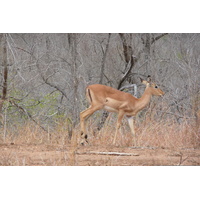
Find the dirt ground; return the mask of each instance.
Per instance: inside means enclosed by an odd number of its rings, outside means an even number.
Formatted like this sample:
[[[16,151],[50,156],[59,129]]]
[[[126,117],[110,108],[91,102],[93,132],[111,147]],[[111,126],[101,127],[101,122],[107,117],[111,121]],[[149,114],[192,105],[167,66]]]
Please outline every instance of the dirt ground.
[[[106,146],[102,147],[98,146],[83,146],[75,147],[68,145],[63,146],[59,145],[30,144],[17,144],[12,143],[8,144],[0,144],[0,165],[7,166],[11,165],[14,166],[64,166],[72,165],[75,166],[170,166],[174,166],[185,165],[189,166],[200,165],[200,149],[189,148],[172,149],[163,148],[143,147],[116,147]]]

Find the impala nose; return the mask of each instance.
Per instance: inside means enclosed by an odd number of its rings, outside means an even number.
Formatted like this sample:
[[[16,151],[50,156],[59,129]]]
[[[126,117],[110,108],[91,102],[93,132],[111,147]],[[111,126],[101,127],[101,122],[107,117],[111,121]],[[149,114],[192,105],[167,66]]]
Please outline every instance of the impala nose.
[[[160,96],[162,96],[166,93],[161,90]]]

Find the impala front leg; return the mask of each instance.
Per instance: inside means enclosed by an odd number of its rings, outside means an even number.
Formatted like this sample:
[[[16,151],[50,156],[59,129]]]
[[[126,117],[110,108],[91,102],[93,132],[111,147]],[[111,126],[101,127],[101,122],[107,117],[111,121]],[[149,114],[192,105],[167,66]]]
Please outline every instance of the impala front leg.
[[[115,134],[113,142],[113,144],[115,144],[118,131],[121,125],[122,120],[124,115],[124,112],[123,111],[119,111],[117,123]]]
[[[83,145],[84,145],[85,142],[88,143],[87,138],[86,130],[85,125],[85,121],[88,116],[89,114],[90,116],[90,109],[91,108],[87,109],[86,110],[81,112],[80,115],[80,119],[81,133],[81,140],[80,144]]]

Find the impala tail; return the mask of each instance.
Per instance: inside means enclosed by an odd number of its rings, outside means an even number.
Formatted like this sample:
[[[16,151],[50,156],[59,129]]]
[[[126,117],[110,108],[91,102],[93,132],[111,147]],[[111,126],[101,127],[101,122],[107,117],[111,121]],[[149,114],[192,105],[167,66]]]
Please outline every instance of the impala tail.
[[[90,89],[88,87],[86,90],[86,95],[90,103],[92,103],[92,99]]]

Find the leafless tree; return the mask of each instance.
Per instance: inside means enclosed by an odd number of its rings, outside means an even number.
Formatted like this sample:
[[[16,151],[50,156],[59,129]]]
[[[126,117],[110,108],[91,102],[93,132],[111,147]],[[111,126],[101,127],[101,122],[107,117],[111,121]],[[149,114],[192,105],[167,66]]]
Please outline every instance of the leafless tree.
[[[193,34],[141,33],[115,33],[109,34],[105,33],[95,34],[68,33],[56,34],[25,34],[0,34],[0,51],[1,79],[0,110],[2,114],[5,112],[5,106],[9,107],[7,114],[7,119],[10,125],[15,121],[22,123],[23,120],[28,119],[35,120],[36,124],[39,120],[41,125],[44,129],[49,128],[53,128],[60,118],[69,120],[67,131],[72,133],[74,127],[79,124],[79,112],[85,109],[87,102],[85,99],[85,88],[88,84],[99,83],[108,85],[118,89],[129,88],[130,85],[137,88],[138,97],[144,91],[139,81],[139,77],[145,78],[146,76],[150,75],[166,93],[162,101],[157,104],[155,99],[145,112],[157,106],[155,117],[172,118],[180,124],[185,118],[191,121],[197,121],[197,112],[199,109],[200,91],[199,87],[200,83],[200,57],[199,53],[200,41],[200,34]],[[101,127],[106,118],[102,119],[98,117],[97,123],[102,122]],[[9,103],[5,104],[5,100]],[[127,90],[132,93],[133,91]]]

